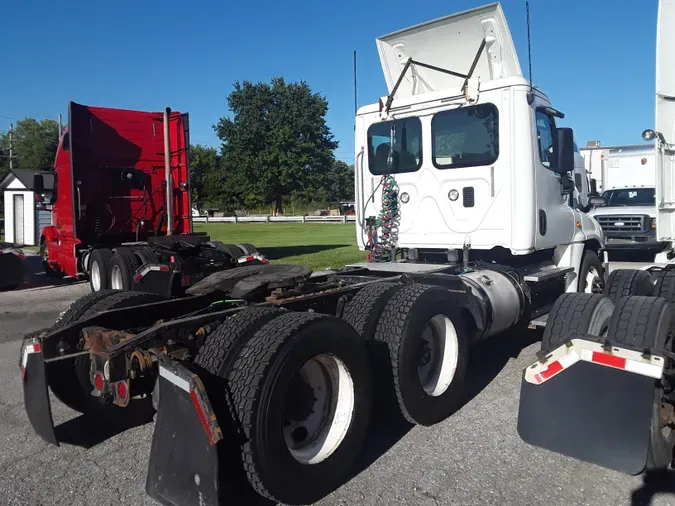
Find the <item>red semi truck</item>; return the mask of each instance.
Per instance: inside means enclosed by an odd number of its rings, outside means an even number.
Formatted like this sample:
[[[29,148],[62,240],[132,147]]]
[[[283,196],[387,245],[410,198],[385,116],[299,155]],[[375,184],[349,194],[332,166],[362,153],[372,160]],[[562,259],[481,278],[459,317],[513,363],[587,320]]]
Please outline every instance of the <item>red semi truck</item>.
[[[51,205],[52,225],[44,228],[41,234],[40,249],[46,274],[53,276],[89,277],[92,292],[104,289],[139,289],[171,295],[179,294],[211,272],[263,259],[251,244],[227,245],[211,240],[206,234],[193,232],[189,178],[189,118],[187,113],[173,112],[168,108],[163,112],[148,112],[88,106],[70,102],[68,124],[60,140],[54,164],[54,186],[46,189],[44,174],[36,174],[34,184],[38,200]]]

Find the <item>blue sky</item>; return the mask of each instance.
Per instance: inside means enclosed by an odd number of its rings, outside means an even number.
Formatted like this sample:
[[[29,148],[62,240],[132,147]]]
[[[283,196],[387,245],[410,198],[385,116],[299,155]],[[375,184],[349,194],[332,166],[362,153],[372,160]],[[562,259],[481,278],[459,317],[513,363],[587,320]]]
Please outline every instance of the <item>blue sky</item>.
[[[166,106],[190,113],[192,142],[218,146],[219,142],[211,127],[227,110],[226,98],[235,80],[266,81],[276,75],[291,81],[303,80],[329,100],[328,122],[340,145],[335,155],[351,164],[353,157],[353,50],[358,52],[358,106],[374,102],[386,92],[374,38],[401,28],[487,3],[483,0],[367,1],[344,0],[337,2],[259,0],[255,2],[191,2],[172,0],[146,0],[105,2],[72,0],[26,0],[5,2],[2,19],[3,49],[0,53],[0,131],[4,131],[15,118],[65,116],[69,99],[85,104],[145,110],[161,110]],[[562,123],[573,128],[580,145],[591,139],[600,139],[604,145],[639,143],[641,130],[653,126],[656,0],[530,0],[534,84],[547,92],[554,106],[568,115]],[[503,0],[502,5],[515,42],[523,71],[527,72],[525,0]]]

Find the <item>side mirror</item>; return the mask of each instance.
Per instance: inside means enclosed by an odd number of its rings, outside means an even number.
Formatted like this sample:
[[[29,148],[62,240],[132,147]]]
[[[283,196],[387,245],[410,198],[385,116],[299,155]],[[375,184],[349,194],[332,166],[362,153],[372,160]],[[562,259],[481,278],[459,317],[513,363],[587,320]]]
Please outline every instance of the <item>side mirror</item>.
[[[553,171],[559,174],[563,174],[574,170],[575,165],[574,148],[574,141],[573,130],[569,128],[556,128],[556,140],[554,158],[555,166],[551,167]]]
[[[590,194],[594,196],[596,196],[598,195],[597,186],[597,181],[595,178],[591,178],[590,181]]]
[[[41,195],[44,194],[44,178],[42,174],[34,174],[33,179],[33,187],[34,193]]]
[[[593,196],[589,198],[589,204],[594,207],[601,207],[606,205],[606,202],[604,198],[600,196]]]

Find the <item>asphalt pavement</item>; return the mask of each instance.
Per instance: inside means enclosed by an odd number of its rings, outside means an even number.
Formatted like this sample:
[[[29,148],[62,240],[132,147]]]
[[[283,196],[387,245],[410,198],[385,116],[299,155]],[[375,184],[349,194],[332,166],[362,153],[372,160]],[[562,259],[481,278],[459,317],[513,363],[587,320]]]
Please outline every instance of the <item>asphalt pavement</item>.
[[[317,504],[324,506],[409,504],[437,506],[444,505],[675,505],[675,473],[646,484],[642,478],[622,475],[528,446],[518,438],[516,426],[521,370],[534,361],[540,335],[534,330],[507,340],[494,337],[488,344],[473,349],[468,401],[457,413],[435,427],[411,427],[399,418],[381,415],[374,423],[365,449],[352,479]],[[45,327],[76,298],[90,291],[87,285],[62,280],[56,288],[40,278],[31,280],[22,290],[0,293],[0,412],[0,505],[132,505],[157,504],[145,494],[145,481],[153,424],[136,427],[102,441],[84,441],[80,417],[52,397],[55,422],[72,443],[56,448],[45,443],[32,431],[25,414],[18,367],[19,339],[24,333]],[[232,505],[246,504],[233,497]]]

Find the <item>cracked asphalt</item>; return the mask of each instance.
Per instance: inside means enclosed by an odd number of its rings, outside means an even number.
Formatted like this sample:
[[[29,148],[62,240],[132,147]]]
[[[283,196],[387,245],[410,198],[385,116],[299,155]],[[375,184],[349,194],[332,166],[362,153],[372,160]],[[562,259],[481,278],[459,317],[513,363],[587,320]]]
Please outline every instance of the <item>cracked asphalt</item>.
[[[468,401],[456,414],[434,427],[411,427],[398,418],[380,416],[375,422],[355,476],[340,488],[317,503],[322,506],[411,504],[418,505],[630,505],[675,505],[675,473],[646,483],[642,478],[625,476],[528,446],[518,438],[516,424],[521,370],[532,362],[538,347],[536,330],[510,340],[494,337],[488,345],[476,348],[472,356]],[[17,363],[21,337],[24,333],[50,325],[56,316],[76,298],[88,292],[88,285],[64,282],[58,287],[44,286],[44,280],[32,279],[22,289],[0,294],[0,505],[146,505],[157,504],[145,494],[145,483],[153,424],[136,427],[89,448],[73,444],[51,447],[35,435],[26,417]],[[82,434],[81,418],[52,397],[55,422],[72,435]],[[231,504],[248,504],[233,497]]]

